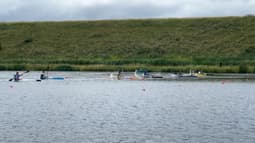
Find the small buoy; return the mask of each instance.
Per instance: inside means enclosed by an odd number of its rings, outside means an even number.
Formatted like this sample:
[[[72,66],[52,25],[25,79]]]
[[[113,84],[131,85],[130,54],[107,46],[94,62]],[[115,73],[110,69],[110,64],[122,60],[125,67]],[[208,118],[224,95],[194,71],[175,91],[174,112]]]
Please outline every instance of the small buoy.
[[[146,91],[146,89],[142,89],[142,91]]]

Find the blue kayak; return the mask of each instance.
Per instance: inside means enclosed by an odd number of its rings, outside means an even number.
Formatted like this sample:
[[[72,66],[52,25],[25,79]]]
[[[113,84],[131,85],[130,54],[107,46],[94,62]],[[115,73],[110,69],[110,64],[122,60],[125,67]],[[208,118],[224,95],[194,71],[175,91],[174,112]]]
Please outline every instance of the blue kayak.
[[[64,80],[66,78],[62,77],[51,77],[44,79],[39,79],[35,81],[39,81],[38,82],[45,80]]]
[[[64,80],[64,77],[50,77],[47,79],[58,80]]]

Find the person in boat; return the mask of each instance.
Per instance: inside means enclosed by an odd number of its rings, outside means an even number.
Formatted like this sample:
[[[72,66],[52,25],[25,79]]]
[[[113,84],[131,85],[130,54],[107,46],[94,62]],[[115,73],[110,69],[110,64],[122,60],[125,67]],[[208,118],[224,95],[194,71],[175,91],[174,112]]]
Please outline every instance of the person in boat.
[[[18,82],[19,81],[21,76],[23,75],[21,74],[17,71],[14,75],[13,79],[14,79],[15,82]]]
[[[40,74],[40,79],[43,80],[47,79],[47,76],[45,75],[45,71],[42,71],[41,76]]]
[[[120,80],[121,78],[121,71],[119,70],[117,75],[117,79]]]

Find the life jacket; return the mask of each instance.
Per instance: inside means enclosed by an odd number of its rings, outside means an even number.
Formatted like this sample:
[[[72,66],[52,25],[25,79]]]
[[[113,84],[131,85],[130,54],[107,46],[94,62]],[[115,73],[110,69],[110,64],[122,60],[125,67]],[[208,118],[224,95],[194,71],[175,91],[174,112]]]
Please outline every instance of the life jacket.
[[[48,78],[43,74],[41,74],[40,77],[41,80]]]
[[[20,75],[19,74],[15,74],[14,77],[14,81],[19,81],[20,79]]]

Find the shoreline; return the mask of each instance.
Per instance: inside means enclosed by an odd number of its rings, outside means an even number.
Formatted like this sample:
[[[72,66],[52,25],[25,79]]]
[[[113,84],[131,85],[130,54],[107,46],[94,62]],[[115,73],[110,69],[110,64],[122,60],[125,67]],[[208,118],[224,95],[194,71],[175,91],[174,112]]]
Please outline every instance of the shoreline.
[[[176,73],[188,73],[191,71],[200,71],[206,73],[255,73],[255,66],[248,66],[244,65],[240,66],[234,65],[221,66],[211,65],[188,65],[166,66],[158,66],[141,64],[119,65],[105,65],[101,64],[93,65],[83,65],[61,64],[10,64],[0,64],[0,71],[23,71],[21,70],[40,71],[44,70],[47,71],[85,71],[106,72],[120,71],[119,70],[126,72],[132,72],[140,68],[148,70],[150,72],[160,72],[167,73],[171,72]]]

